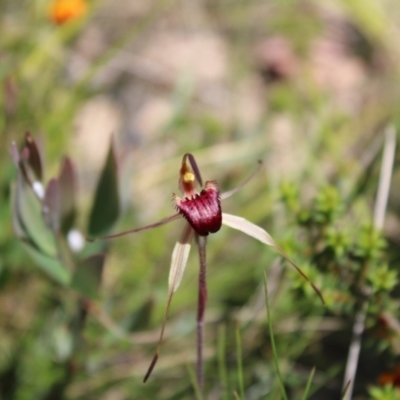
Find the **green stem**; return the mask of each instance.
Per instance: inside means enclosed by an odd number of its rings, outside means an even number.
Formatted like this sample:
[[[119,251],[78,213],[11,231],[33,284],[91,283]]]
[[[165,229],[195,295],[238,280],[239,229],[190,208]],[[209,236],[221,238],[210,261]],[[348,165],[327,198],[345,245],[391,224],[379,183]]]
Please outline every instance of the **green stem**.
[[[264,273],[265,300],[266,304],[268,326],[270,335],[272,351],[273,351],[273,358],[276,369],[281,390],[282,396],[284,400],[288,400],[284,385],[283,377],[282,376],[279,365],[279,361],[275,343],[273,331],[271,314],[268,297],[267,280],[266,273]]]
[[[237,361],[238,377],[238,381],[241,400],[245,400],[244,391],[244,381],[243,376],[242,355],[241,340],[239,326],[237,322],[236,321],[235,328],[236,337],[237,355]]]

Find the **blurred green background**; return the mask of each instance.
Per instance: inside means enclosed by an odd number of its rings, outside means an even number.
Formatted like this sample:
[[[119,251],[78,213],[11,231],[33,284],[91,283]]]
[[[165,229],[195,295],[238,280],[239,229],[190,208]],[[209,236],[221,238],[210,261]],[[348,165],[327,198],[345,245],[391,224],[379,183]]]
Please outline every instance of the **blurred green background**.
[[[205,180],[217,179],[223,192],[240,184],[262,159],[265,167],[246,187],[223,203],[224,211],[244,217],[266,229],[322,290],[327,304],[324,308],[311,288],[272,250],[236,231],[225,228],[208,238],[208,298],[205,333],[205,399],[279,399],[281,395],[267,323],[263,279],[266,270],[273,326],[280,367],[289,399],[301,399],[313,365],[316,369],[307,398],[325,400],[340,398],[355,315],[363,303],[368,305],[353,399],[391,400],[400,398],[399,250],[400,226],[399,156],[397,151],[383,232],[373,229],[373,216],[386,126],[399,127],[400,73],[400,2],[393,0],[270,1],[216,0],[149,1],[0,0],[0,197],[0,400],[46,399],[195,399],[194,372],[198,260],[193,250],[182,283],[173,301],[160,360],[147,384],[141,383],[157,343],[166,300],[168,272],[172,250],[182,227],[182,220],[154,230],[97,244],[88,244],[71,257],[75,266],[89,254],[106,253],[104,268],[94,265],[95,277],[77,276],[74,284],[57,278],[53,260],[49,268],[26,247],[38,250],[35,229],[26,237],[15,231],[15,198],[23,195],[9,151],[13,140],[21,150],[26,130],[32,132],[42,156],[44,184],[59,174],[62,156],[69,155],[76,171],[76,219],[63,233],[66,238],[71,229],[84,235],[110,233],[146,225],[174,213],[171,194],[178,191],[177,182],[182,154],[193,152]],[[98,188],[101,175],[105,186]]]

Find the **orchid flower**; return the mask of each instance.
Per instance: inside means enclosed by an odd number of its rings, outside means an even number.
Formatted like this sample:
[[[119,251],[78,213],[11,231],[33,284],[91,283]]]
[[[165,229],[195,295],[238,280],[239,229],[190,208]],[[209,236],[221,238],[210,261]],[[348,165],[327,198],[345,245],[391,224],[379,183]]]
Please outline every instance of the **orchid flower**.
[[[204,315],[207,297],[206,272],[206,239],[209,234],[218,232],[222,225],[241,231],[267,245],[275,248],[310,284],[324,303],[321,292],[309,279],[294,262],[290,259],[265,230],[241,217],[221,212],[221,200],[228,198],[249,182],[258,170],[239,186],[221,195],[216,181],[206,181],[203,188],[201,175],[193,155],[187,152],[183,157],[179,179],[179,187],[183,195],[182,199],[173,193],[173,199],[177,212],[155,223],[139,228],[104,237],[98,239],[108,239],[161,226],[182,217],[187,221],[179,239],[173,250],[169,276],[167,302],[160,334],[155,355],[144,378],[145,383],[149,377],[158,359],[161,348],[166,322],[173,295],[180,285],[187,262],[193,238],[198,248],[200,268],[198,283],[197,336],[197,379],[199,387],[203,388],[203,343]],[[88,239],[92,241],[97,239]]]

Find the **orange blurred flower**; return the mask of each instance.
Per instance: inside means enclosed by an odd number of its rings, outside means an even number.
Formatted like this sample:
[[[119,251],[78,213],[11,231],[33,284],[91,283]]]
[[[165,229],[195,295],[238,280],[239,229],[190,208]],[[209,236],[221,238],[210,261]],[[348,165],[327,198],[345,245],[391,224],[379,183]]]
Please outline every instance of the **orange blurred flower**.
[[[391,384],[396,387],[400,387],[400,365],[398,365],[395,369],[394,371],[382,373],[379,377],[377,382],[381,385]]]
[[[86,14],[87,8],[87,4],[85,0],[56,0],[50,5],[49,9],[50,19],[56,24],[62,24],[72,19],[78,18]]]

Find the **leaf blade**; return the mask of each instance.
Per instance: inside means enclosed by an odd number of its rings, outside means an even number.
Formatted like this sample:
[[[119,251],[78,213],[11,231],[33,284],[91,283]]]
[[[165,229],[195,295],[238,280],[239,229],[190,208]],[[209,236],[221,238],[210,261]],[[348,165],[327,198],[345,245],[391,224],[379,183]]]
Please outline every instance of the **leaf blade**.
[[[22,242],[22,245],[27,252],[35,262],[41,270],[53,279],[62,285],[66,286],[70,283],[71,279],[71,274],[58,259],[50,257],[40,252],[36,249],[29,243]]]
[[[94,254],[81,261],[78,265],[76,270],[72,278],[71,287],[80,293],[89,298],[95,300],[99,300],[99,290],[101,282],[102,273],[104,265],[105,258],[105,254],[100,253],[98,254]]]
[[[101,236],[108,232],[116,221],[120,211],[117,172],[117,164],[113,144],[111,142],[104,166],[99,179],[88,224],[88,232],[89,236]]]
[[[65,235],[72,227],[75,219],[76,213],[76,189],[77,185],[76,180],[76,175],[74,165],[69,157],[65,157],[62,164],[60,173],[59,177],[59,181],[61,197],[60,208],[61,226],[61,230]]]

